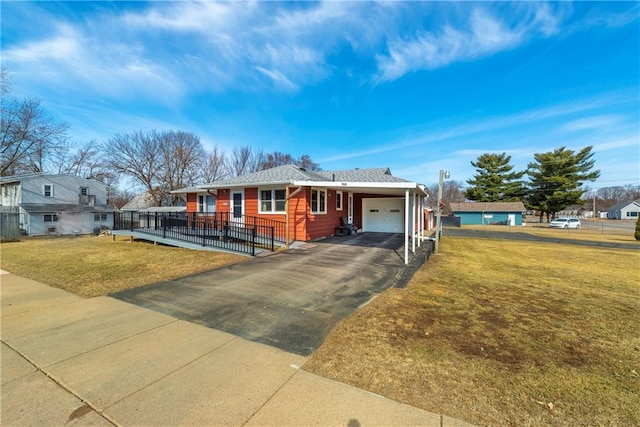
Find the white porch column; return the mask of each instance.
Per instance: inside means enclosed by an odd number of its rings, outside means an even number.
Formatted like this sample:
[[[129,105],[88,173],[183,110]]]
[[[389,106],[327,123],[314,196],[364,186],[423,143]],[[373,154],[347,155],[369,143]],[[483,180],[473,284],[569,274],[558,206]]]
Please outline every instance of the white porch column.
[[[404,258],[405,264],[408,264],[408,253],[409,225],[409,189],[405,189],[405,222],[404,245]]]
[[[412,212],[413,212],[411,220],[412,238],[412,253],[414,253],[415,255],[416,249],[416,199],[416,193],[414,190],[412,200]]]
[[[423,207],[424,203],[424,196],[420,196],[418,206],[418,213],[419,217],[418,222],[418,247],[421,247],[424,231],[424,211]]]

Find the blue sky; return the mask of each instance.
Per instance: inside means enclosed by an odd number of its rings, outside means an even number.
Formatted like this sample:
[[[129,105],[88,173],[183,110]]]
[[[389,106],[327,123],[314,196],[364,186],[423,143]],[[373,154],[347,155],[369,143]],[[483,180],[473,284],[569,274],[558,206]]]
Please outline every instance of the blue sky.
[[[234,146],[249,145],[270,152],[277,150],[297,156],[307,153],[325,170],[389,166],[396,176],[427,184],[437,182],[439,169],[450,170],[453,179],[464,182],[475,174],[470,162],[485,152],[508,152],[516,169],[524,169],[536,152],[546,152],[562,146],[577,150],[592,144],[601,177],[591,188],[640,183],[640,4],[636,2],[383,2],[148,2],[2,2],[2,65],[9,71],[14,95],[41,98],[43,108],[57,119],[70,123],[72,140],[83,143],[93,139],[104,142],[116,133],[156,129],[186,130],[199,136],[205,145],[231,151]]]

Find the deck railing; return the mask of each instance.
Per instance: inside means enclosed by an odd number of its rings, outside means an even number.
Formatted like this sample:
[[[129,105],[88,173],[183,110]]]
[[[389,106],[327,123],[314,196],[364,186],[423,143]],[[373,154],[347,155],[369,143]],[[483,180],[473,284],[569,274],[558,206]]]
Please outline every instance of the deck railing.
[[[255,217],[244,216],[240,218],[234,218],[227,213],[214,213],[210,214],[175,212],[133,212],[118,212],[114,216],[114,230],[127,230],[150,234],[169,239],[173,239],[204,246],[210,246],[248,254],[254,256],[256,247],[274,250],[276,241],[284,241],[284,223]]]

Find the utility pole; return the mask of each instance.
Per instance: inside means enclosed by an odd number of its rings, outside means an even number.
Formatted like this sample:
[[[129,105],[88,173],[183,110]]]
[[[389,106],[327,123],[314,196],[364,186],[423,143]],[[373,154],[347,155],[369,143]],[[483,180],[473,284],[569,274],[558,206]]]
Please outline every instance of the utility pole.
[[[437,199],[436,214],[436,224],[435,247],[435,253],[438,253],[439,249],[439,243],[441,232],[441,215],[442,211],[441,207],[442,203],[443,183],[443,179],[449,179],[450,173],[447,171],[440,170],[439,175],[438,194]]]

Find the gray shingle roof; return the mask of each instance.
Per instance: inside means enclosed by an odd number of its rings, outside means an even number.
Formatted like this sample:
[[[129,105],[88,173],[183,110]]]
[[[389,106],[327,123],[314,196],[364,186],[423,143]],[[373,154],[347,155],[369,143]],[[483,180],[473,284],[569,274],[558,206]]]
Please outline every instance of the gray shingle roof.
[[[322,182],[322,181],[382,183],[397,183],[412,182],[392,176],[389,168],[375,168],[317,172],[303,169],[295,165],[289,164],[252,173],[245,175],[201,185],[196,188],[215,188],[254,185],[264,185],[289,183],[295,181],[311,181]],[[181,192],[194,191],[194,188],[177,190]]]
[[[625,202],[620,202],[614,205],[610,208],[607,210],[610,212],[624,208],[634,203],[639,203],[640,205],[640,201],[627,201]]]
[[[320,177],[317,173],[305,170],[290,164],[259,171],[252,173],[228,179],[216,181],[212,183],[205,184],[199,187],[205,187],[214,186],[218,187],[223,186],[240,186],[250,184],[278,184],[287,183],[296,180],[323,180],[326,178],[317,179]]]
[[[392,176],[389,168],[369,168],[367,169],[358,169],[334,171],[323,171],[319,173],[324,176],[326,180],[331,181],[358,182],[411,182],[406,180]]]
[[[523,212],[526,211],[523,202],[473,202],[455,203],[450,203],[450,209],[454,212]]]
[[[107,205],[97,205],[91,206],[87,205],[67,204],[20,204],[21,208],[30,213],[44,213],[67,212],[74,213],[87,212],[104,213],[117,212],[117,209]]]

